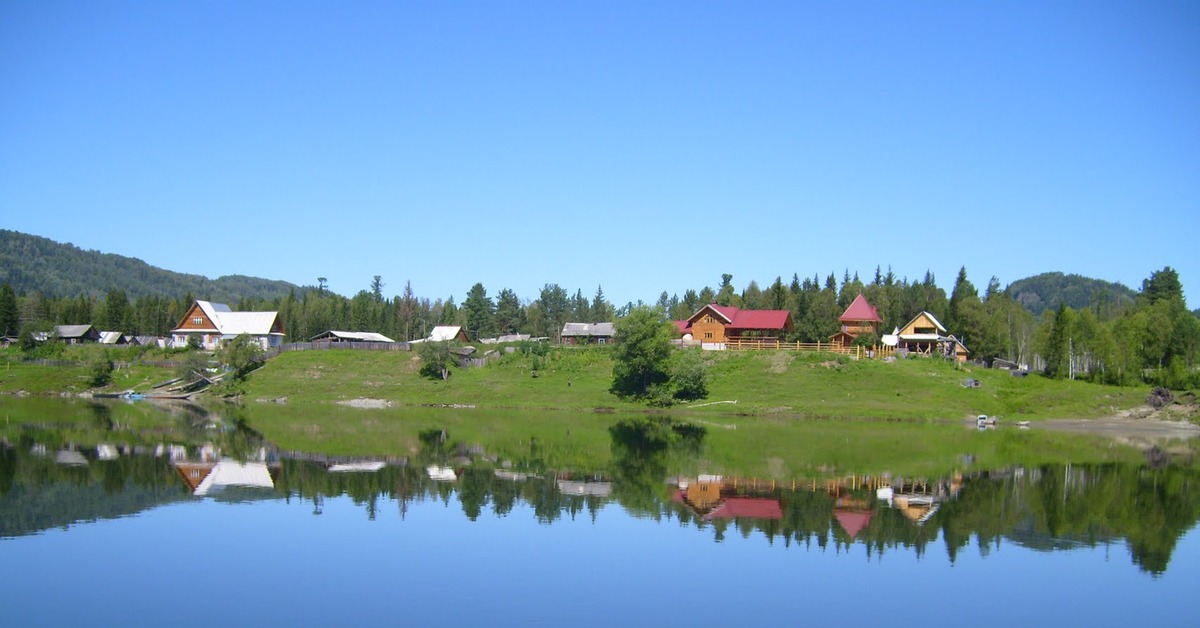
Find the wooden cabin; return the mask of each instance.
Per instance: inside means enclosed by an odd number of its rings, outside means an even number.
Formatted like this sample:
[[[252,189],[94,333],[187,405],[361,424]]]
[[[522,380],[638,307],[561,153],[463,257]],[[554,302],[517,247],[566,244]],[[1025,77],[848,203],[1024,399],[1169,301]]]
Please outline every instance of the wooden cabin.
[[[960,362],[966,362],[969,352],[963,343],[953,336],[948,334],[947,330],[934,315],[926,311],[922,311],[897,332],[898,340],[898,347],[913,353],[924,355],[938,355],[953,359]]]
[[[735,307],[718,305],[714,303],[703,306],[686,321],[676,322],[676,327],[685,339],[688,334],[708,349],[723,349],[726,342],[750,339],[769,339],[782,340],[793,328],[790,310],[743,310]]]
[[[831,336],[831,342],[839,344],[848,348],[858,336],[865,334],[873,336],[878,334],[879,326],[882,321],[875,307],[870,304],[861,292],[839,318],[840,331]]]
[[[565,323],[560,335],[562,344],[567,345],[600,344],[607,344],[612,342],[615,337],[615,329],[613,323],[607,322],[599,323]]]

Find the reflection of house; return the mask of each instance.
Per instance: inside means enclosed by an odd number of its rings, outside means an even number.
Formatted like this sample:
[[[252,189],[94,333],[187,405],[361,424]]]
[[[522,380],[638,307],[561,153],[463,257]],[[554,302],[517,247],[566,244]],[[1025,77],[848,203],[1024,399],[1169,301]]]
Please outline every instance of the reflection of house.
[[[100,338],[99,332],[91,325],[57,325],[54,330],[54,334],[60,340],[70,345],[78,344],[99,342]]]
[[[245,334],[251,337],[261,348],[265,349],[281,346],[285,333],[277,312],[234,312],[225,304],[202,301],[196,301],[172,332],[173,342],[176,347],[187,346],[190,339],[195,338],[202,348],[211,350],[216,348],[223,342]]]
[[[968,350],[954,335],[949,335],[946,329],[930,312],[923,311],[895,333],[899,348],[905,349],[910,352],[926,355],[939,355],[963,362],[967,360]]]
[[[427,474],[431,480],[437,481],[456,482],[457,480],[457,475],[453,468],[449,467],[443,467],[435,465],[431,465],[426,468]]]
[[[587,482],[567,480],[557,480],[557,486],[560,492],[565,495],[584,496],[609,497],[612,491],[612,484],[609,482]]]
[[[871,511],[860,509],[835,509],[834,516],[837,521],[852,540],[870,523],[872,515]]]
[[[351,342],[362,342],[391,343],[396,342],[390,338],[378,333],[372,332],[355,332],[330,330],[313,337],[309,342],[326,342],[330,343]]]
[[[607,322],[601,323],[565,323],[561,333],[561,340],[563,344],[573,345],[588,344],[604,344],[612,342],[615,335],[614,324]]]
[[[274,482],[270,470],[264,462],[240,462],[225,458],[215,462],[176,462],[174,465],[177,471],[196,496],[204,496],[218,493],[228,487],[244,487],[274,489]]]
[[[878,327],[882,320],[879,316],[876,308],[867,301],[863,294],[859,293],[852,303],[839,318],[840,330],[831,337],[831,341],[848,348],[858,336],[865,334],[872,337],[878,333]]]
[[[782,511],[778,500],[774,498],[739,495],[723,496],[722,491],[724,482],[720,476],[701,476],[701,479],[693,483],[681,484],[681,489],[676,495],[676,500],[688,504],[693,510],[702,515],[704,520],[746,518],[777,520],[782,518]]]
[[[759,339],[782,340],[793,328],[790,310],[743,310],[735,307],[709,304],[701,308],[687,320],[675,322],[676,327],[682,337],[700,341],[705,349],[725,349],[725,343]]]

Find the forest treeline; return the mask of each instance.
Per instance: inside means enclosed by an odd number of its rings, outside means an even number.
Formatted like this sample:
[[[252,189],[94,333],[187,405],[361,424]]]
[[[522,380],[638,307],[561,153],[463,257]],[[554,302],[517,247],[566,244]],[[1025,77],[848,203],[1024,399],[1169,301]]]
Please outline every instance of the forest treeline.
[[[742,290],[735,289],[732,275],[724,274],[717,285],[662,293],[652,305],[671,320],[685,320],[707,302],[753,309],[790,310],[794,326],[789,341],[827,342],[840,328],[837,318],[861,292],[882,317],[881,334],[902,326],[923,310],[932,313],[970,350],[971,360],[1006,359],[1056,377],[1123,385],[1151,382],[1180,390],[1200,383],[1196,368],[1200,352],[1200,319],[1187,309],[1178,273],[1169,267],[1154,272],[1131,298],[1121,285],[1052,273],[1016,282],[1005,290],[993,276],[981,292],[961,269],[948,296],[930,272],[915,282],[878,268],[868,282],[846,270],[839,281],[836,275],[778,278],[764,287],[752,279]],[[472,339],[519,333],[557,339],[565,322],[611,322],[642,303],[612,304],[599,286],[591,295],[546,283],[535,295],[520,295],[506,287],[491,295],[481,283],[472,284],[460,305],[452,295],[444,299],[418,296],[407,281],[399,295],[385,297],[383,276],[377,275],[351,298],[328,291],[320,279],[314,289],[291,288],[275,297],[249,291],[225,300],[220,292],[192,291],[179,284],[140,294],[118,287],[98,296],[89,290],[66,296],[45,289],[19,290],[9,281],[0,286],[0,333],[12,337],[23,331],[47,331],[57,324],[84,324],[134,335],[167,336],[195,298],[225,302],[238,311],[278,311],[290,342],[306,341],[327,330],[374,331],[400,341],[424,338],[436,325],[461,325]],[[1037,315],[1025,305],[1035,293],[1042,305],[1057,301],[1058,307]],[[858,344],[878,344],[879,337],[859,337]]]

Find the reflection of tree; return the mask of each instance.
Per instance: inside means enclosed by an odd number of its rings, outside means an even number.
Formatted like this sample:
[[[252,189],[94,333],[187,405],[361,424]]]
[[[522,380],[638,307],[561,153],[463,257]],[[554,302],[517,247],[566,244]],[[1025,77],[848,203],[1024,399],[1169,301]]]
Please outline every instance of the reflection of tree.
[[[672,456],[680,457],[698,454],[702,447],[706,428],[677,422],[666,416],[642,416],[620,420],[609,428],[613,458],[612,464],[613,494],[626,509],[639,514],[658,515],[669,490],[665,482],[668,475],[668,465]]]

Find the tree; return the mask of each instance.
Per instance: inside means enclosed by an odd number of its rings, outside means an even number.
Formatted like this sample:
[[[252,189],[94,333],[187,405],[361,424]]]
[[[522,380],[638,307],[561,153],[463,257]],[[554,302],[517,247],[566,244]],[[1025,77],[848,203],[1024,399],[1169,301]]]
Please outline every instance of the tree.
[[[19,333],[20,321],[18,312],[15,292],[9,283],[5,282],[0,288],[0,335],[5,336],[14,336]]]
[[[242,380],[250,372],[262,364],[264,358],[261,346],[250,336],[246,334],[241,334],[236,337],[223,343],[217,353],[217,358],[231,370],[231,377],[236,380]]]
[[[731,282],[733,275],[728,273],[723,273],[722,280],[718,292],[715,298],[718,305],[727,306],[735,305],[734,300],[736,295]]]
[[[673,326],[658,309],[645,306],[637,306],[616,322],[616,344],[613,355],[613,379],[610,391],[621,397],[645,397],[652,387],[668,382],[673,339],[675,335]]]
[[[516,293],[510,289],[506,288],[500,290],[497,296],[494,319],[494,324],[500,334],[515,334],[525,325],[525,312]]]
[[[381,278],[381,275],[374,275],[370,286],[371,295],[376,303],[381,303],[383,299],[382,289],[385,285]]]
[[[1046,340],[1043,355],[1046,362],[1044,372],[1047,377],[1059,380],[1065,376],[1068,368],[1069,336],[1073,311],[1062,304],[1054,314]]]
[[[419,344],[418,353],[422,362],[420,372],[423,376],[435,379],[447,380],[450,374],[449,368],[452,362],[453,356],[448,342],[424,342]]]
[[[477,338],[484,337],[490,337],[494,332],[494,324],[495,314],[493,302],[487,295],[487,291],[481,283],[476,283],[471,287],[463,304],[462,308],[465,313],[467,329]]]
[[[598,286],[590,306],[590,322],[608,322],[612,321],[614,314],[614,308],[606,299],[601,286]]]

